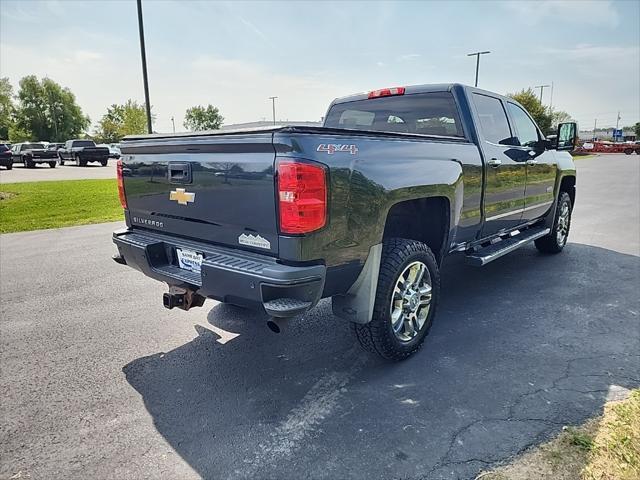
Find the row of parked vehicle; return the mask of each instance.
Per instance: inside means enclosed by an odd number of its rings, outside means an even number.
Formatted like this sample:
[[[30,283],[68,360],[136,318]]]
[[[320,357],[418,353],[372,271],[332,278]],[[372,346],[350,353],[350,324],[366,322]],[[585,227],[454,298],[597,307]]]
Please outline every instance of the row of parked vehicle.
[[[25,168],[35,168],[37,164],[48,164],[51,168],[68,163],[83,167],[95,162],[103,166],[107,165],[109,158],[120,159],[120,151],[117,144],[106,145],[96,145],[93,140],[75,139],[64,143],[28,142],[13,144],[0,144],[0,166],[4,166],[8,170],[12,169],[14,163],[22,163]]]

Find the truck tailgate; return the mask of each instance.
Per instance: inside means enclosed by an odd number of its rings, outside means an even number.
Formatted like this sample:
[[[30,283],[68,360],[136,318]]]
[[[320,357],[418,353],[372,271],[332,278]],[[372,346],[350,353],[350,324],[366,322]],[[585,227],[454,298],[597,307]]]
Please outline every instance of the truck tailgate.
[[[275,153],[271,132],[245,134],[218,134],[209,136],[127,139],[122,144],[123,180],[128,209],[128,223],[132,226],[155,230],[223,245],[275,255],[278,251],[274,174]]]

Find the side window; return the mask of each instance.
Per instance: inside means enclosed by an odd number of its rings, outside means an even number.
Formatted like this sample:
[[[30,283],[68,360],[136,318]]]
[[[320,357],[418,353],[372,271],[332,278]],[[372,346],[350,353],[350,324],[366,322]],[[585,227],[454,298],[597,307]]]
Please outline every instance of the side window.
[[[521,146],[532,146],[539,141],[538,131],[535,125],[523,109],[517,105],[508,102],[507,105],[514,122],[517,132],[517,136]]]
[[[474,101],[478,114],[480,123],[480,127],[486,140],[492,143],[506,145],[513,145],[513,140],[507,117],[501,102],[499,99],[480,94],[474,93]]]

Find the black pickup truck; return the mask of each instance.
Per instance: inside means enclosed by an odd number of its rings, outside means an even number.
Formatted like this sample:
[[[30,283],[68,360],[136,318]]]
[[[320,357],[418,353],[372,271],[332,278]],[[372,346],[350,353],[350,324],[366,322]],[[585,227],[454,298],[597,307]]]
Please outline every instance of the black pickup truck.
[[[576,171],[570,153],[576,140],[576,123],[560,124],[556,140],[548,140],[525,110],[514,100],[480,89],[456,84],[389,88],[337,99],[329,107],[323,127],[276,126],[257,130],[129,137],[121,144],[122,158],[118,165],[119,191],[127,226],[112,235],[119,252],[113,259],[170,285],[163,299],[165,307],[186,309],[203,304],[205,297],[266,311],[271,329],[278,332],[285,318],[304,313],[324,297],[332,297],[333,314],[352,322],[357,338],[365,348],[393,361],[405,358],[420,348],[432,323],[440,296],[440,267],[445,256],[459,251],[471,265],[482,266],[532,241],[544,253],[559,253],[566,244],[575,196]]]
[[[77,139],[67,141],[63,147],[57,150],[57,154],[60,165],[65,165],[65,162],[75,162],[75,165],[84,167],[90,162],[98,162],[103,166],[107,165],[110,154],[109,148],[105,147],[97,147],[95,143],[91,140],[83,140]]]
[[[46,148],[44,144],[40,143],[20,143],[12,145],[12,163],[23,163],[26,168],[35,168],[38,163],[47,163],[51,168],[55,168],[57,155],[55,151],[51,151]]]

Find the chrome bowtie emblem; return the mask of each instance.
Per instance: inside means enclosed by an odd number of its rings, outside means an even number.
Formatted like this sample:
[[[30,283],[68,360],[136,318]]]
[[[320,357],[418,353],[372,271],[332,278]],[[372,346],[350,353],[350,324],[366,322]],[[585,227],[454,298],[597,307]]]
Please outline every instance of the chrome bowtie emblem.
[[[187,192],[182,188],[176,188],[176,190],[170,192],[170,200],[176,201],[181,205],[186,205],[195,201],[195,193]]]

